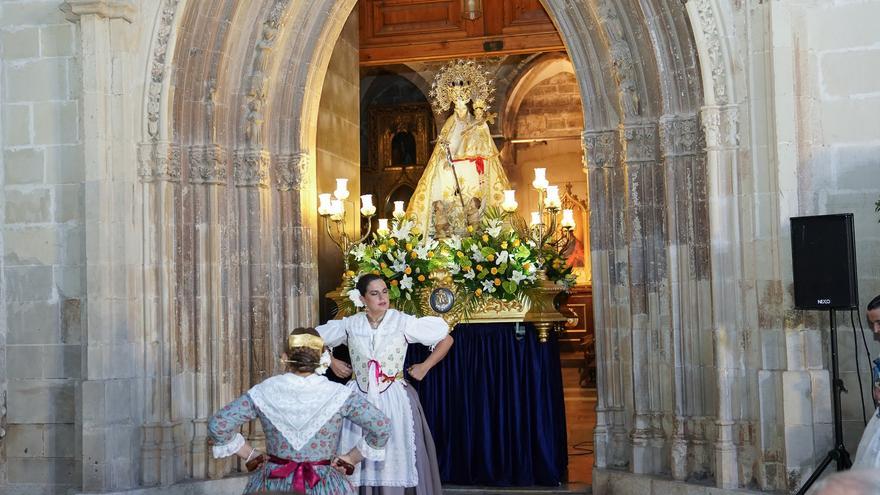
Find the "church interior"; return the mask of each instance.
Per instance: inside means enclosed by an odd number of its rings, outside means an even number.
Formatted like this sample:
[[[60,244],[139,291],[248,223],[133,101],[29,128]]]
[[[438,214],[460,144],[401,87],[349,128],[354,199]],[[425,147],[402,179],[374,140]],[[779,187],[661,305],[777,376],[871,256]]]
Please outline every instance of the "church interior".
[[[283,372],[287,333],[358,314],[357,279],[371,272],[384,278],[394,307],[414,316],[444,318],[455,341],[448,355],[422,380],[410,379],[433,437],[444,494],[685,494],[800,493],[838,477],[871,433],[880,332],[869,303],[880,289],[880,43],[876,0],[0,0],[0,494],[239,494],[248,482],[246,461],[212,456],[211,415],[253,387]],[[248,422],[239,434],[263,450],[270,442],[259,422]],[[837,222],[811,243],[803,225],[810,220]],[[433,350],[413,343],[406,352],[407,370]],[[816,244],[838,250],[796,259]]]

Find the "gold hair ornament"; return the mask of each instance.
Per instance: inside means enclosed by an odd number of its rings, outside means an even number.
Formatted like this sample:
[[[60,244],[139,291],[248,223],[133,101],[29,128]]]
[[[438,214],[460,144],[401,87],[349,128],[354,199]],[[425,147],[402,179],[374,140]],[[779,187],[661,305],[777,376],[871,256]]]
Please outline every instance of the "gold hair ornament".
[[[322,338],[311,334],[297,334],[288,336],[288,346],[290,350],[297,347],[305,347],[313,349],[321,353],[324,348],[324,342]]]

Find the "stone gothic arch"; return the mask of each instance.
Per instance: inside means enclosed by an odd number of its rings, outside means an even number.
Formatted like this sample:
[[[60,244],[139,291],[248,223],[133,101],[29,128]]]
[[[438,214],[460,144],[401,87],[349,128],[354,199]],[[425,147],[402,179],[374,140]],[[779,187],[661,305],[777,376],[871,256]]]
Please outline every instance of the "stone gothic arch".
[[[599,394],[596,434],[596,488],[615,483],[620,473],[669,475],[676,480],[709,478],[725,489],[753,485],[784,490],[788,480],[762,445],[779,442],[771,433],[754,433],[759,413],[756,400],[731,404],[730,392],[756,380],[748,366],[757,352],[740,328],[734,304],[743,270],[738,254],[737,182],[738,122],[726,4],[713,0],[542,0],[561,34],[575,68],[584,106],[583,147],[591,194],[591,237],[596,314]],[[262,0],[245,2],[162,0],[156,13],[146,71],[138,172],[142,205],[144,333],[146,356],[138,373],[144,380],[140,479],[143,485],[169,484],[185,478],[218,477],[232,470],[230,465],[208,459],[205,421],[212,411],[273,370],[281,335],[287,327],[313,323],[317,308],[315,250],[316,215],[314,155],[320,92],[333,46],[356,0]],[[250,434],[259,443],[259,430]]]

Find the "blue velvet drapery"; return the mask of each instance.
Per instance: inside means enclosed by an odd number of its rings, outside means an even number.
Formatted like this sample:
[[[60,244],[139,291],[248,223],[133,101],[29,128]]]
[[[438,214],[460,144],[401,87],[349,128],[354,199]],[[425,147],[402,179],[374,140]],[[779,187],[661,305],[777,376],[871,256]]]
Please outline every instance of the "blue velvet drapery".
[[[409,378],[417,389],[436,445],[441,478],[445,484],[501,486],[557,485],[564,481],[567,467],[567,440],[560,356],[555,334],[548,343],[539,343],[534,328],[526,324],[526,333],[518,339],[514,323],[459,324],[453,333],[454,345],[445,359],[433,369],[421,384]],[[411,344],[406,364],[423,361],[429,353],[428,348]]]

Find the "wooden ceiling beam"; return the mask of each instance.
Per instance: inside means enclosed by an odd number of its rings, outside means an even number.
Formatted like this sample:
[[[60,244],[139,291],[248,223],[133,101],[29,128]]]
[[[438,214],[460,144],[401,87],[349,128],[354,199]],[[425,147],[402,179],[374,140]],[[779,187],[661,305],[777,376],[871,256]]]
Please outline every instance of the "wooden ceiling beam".
[[[360,47],[360,66],[373,66],[418,61],[443,60],[458,58],[465,58],[522,54],[566,50],[558,32],[545,32],[514,35],[479,37],[474,37],[452,40]]]

